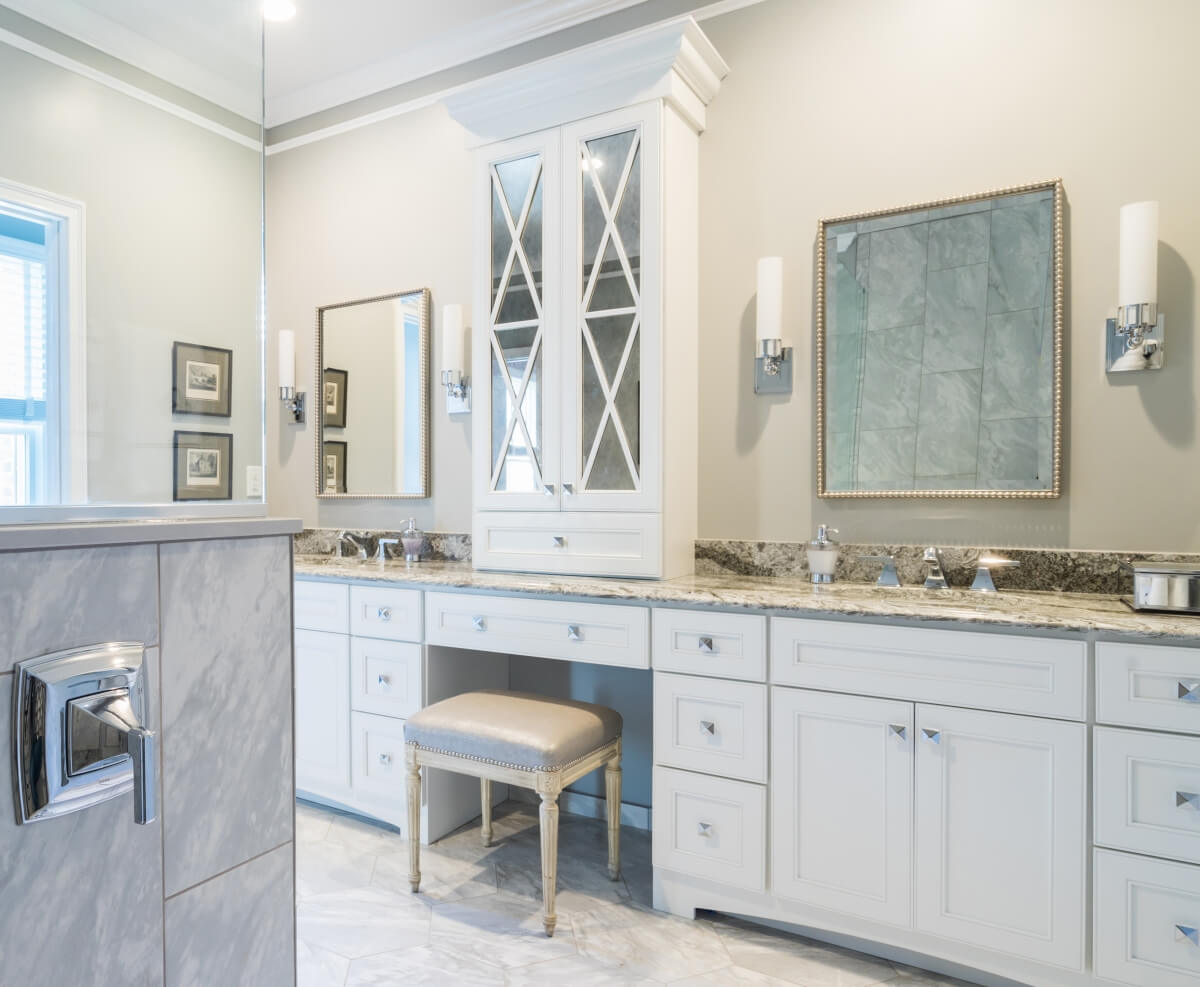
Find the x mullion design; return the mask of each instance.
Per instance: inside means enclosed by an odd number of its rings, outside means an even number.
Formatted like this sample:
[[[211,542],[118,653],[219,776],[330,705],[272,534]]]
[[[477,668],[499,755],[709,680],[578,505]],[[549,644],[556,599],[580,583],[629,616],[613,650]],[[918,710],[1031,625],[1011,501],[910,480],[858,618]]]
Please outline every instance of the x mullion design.
[[[494,325],[510,283],[514,262],[519,263],[526,280],[538,320],[542,317],[541,304],[527,259],[521,245],[521,238],[526,228],[542,171],[542,164],[539,158],[517,221],[514,220],[495,165],[490,166],[493,188],[499,190],[498,201],[511,238],[511,243],[491,316]]]
[[[583,300],[582,307],[585,312],[593,294],[608,242],[613,244],[636,306],[640,301],[640,296],[624,246],[616,232],[615,217],[624,196],[640,144],[640,132],[631,144],[611,205],[607,200],[594,168],[588,168],[586,172],[590,178],[605,220],[605,225],[594,262],[591,276]],[[588,153],[585,144],[584,155]]]
[[[612,383],[607,380],[590,327],[583,319],[583,335],[593,362],[605,401],[605,406],[585,464],[581,485],[585,490],[608,421],[612,419],[616,424],[617,434],[631,477],[636,485],[640,484],[640,475],[632,456],[624,423],[615,405],[616,394],[626,369],[640,326],[640,316],[634,318]]]
[[[523,403],[540,350],[542,335],[540,328],[535,335],[518,390],[514,388],[503,351],[494,332],[492,334],[492,345],[495,356],[499,363],[507,391],[513,403],[513,415],[508,422],[504,438],[500,448],[502,452],[493,468],[491,480],[491,489],[495,489],[499,478],[499,474],[510,450],[510,444],[514,430],[519,423],[535,472],[537,485],[541,487],[542,477],[539,462],[535,453],[528,427],[524,419]]]

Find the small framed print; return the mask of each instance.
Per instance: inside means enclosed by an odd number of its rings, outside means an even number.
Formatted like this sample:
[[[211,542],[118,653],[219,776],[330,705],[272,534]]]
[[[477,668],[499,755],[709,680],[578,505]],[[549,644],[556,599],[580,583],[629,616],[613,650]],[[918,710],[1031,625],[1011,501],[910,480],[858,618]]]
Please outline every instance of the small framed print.
[[[323,425],[333,427],[344,428],[346,424],[346,398],[348,379],[348,371],[326,367],[323,372]]]
[[[174,474],[173,497],[174,501],[232,500],[232,450],[233,438],[232,434],[186,431],[174,431]]]
[[[322,464],[323,486],[324,493],[347,493],[346,478],[346,467],[347,443],[343,441],[324,441],[323,446]]]
[[[232,350],[187,343],[175,342],[173,348],[172,412],[178,414],[192,414],[231,418],[231,396]]]

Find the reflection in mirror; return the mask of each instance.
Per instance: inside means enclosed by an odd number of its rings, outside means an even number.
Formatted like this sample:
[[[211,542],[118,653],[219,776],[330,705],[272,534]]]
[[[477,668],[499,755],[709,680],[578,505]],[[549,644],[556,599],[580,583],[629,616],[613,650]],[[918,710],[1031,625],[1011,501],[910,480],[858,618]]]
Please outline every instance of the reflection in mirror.
[[[372,497],[421,498],[429,496],[429,463],[428,384],[430,292],[424,289],[318,308],[317,452],[316,475],[318,497]]]
[[[825,221],[819,225],[818,266],[824,289],[818,304],[818,494],[827,497],[900,496],[1059,496],[1060,460],[1062,184],[1046,183],[1001,192]]]

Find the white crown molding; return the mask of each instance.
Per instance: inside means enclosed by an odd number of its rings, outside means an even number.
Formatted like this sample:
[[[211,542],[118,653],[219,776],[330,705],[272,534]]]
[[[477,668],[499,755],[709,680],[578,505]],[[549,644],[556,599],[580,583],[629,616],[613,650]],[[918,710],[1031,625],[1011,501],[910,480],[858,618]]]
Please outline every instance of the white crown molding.
[[[250,149],[259,152],[262,147],[261,142],[222,125],[202,115],[186,109],[179,105],[60,53],[7,30],[0,28],[0,43],[6,44],[121,93]]]
[[[128,27],[74,0],[59,0],[51,5],[39,0],[3,0],[3,5],[26,17],[252,121],[258,121],[261,113],[260,97],[219,72],[201,65],[161,46]]]
[[[265,116],[266,127],[273,127],[440,72],[635,5],[643,0],[527,0],[522,4],[473,21],[465,28],[423,41],[420,46],[287,93],[267,94]]]
[[[691,16],[623,34],[483,79],[446,96],[445,103],[452,117],[466,128],[470,147],[538,130],[659,97],[674,107],[698,133],[705,128],[705,109],[730,69]]]

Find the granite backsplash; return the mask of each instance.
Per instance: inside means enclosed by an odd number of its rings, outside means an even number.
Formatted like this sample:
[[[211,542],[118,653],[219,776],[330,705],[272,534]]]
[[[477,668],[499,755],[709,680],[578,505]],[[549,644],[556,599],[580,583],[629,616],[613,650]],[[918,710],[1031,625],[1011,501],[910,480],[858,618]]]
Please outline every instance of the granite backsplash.
[[[339,535],[344,532],[350,535],[366,548],[369,558],[375,558],[380,538],[400,538],[401,531],[352,529],[317,528],[305,529],[294,537],[294,550],[297,555],[328,556],[336,554]],[[471,536],[467,534],[436,532],[425,532],[425,546],[421,557],[428,561],[469,561],[471,557]],[[403,557],[398,544],[390,549],[390,555]],[[353,548],[347,545],[347,551],[353,554]]]

